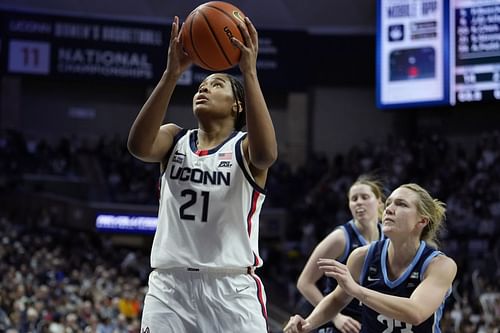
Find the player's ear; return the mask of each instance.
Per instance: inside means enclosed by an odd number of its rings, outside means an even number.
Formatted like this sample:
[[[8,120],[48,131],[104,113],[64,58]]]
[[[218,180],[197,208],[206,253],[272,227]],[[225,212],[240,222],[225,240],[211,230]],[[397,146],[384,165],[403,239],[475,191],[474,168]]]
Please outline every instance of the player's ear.
[[[241,112],[242,110],[242,103],[240,101],[236,101],[233,103],[232,110],[232,111],[236,113],[237,112]]]
[[[425,217],[421,217],[418,221],[417,223],[423,230],[429,223],[429,218]]]

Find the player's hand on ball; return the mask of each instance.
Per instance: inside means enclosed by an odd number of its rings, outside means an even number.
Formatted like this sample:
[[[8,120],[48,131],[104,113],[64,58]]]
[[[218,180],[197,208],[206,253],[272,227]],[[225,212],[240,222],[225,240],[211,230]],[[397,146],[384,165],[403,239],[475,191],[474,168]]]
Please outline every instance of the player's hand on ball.
[[[179,76],[191,65],[192,61],[184,51],[182,45],[180,41],[180,36],[179,17],[175,15],[172,25],[168,55],[167,66],[167,70],[172,72]]]
[[[256,66],[258,51],[258,34],[256,29],[248,17],[244,17],[244,22],[238,22],[238,26],[243,36],[244,41],[241,41],[233,37],[232,40],[233,44],[241,50],[241,56],[239,66],[242,73],[246,73],[252,70],[256,72]]]

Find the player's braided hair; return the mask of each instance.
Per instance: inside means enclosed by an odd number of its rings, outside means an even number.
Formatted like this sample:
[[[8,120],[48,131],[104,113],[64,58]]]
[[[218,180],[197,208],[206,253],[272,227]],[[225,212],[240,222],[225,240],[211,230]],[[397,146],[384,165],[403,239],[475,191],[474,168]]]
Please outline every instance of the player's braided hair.
[[[234,123],[235,130],[240,131],[246,124],[246,113],[245,96],[245,92],[242,83],[235,77],[229,74],[227,74],[231,84],[233,95],[237,103],[237,112],[235,120],[235,125]]]

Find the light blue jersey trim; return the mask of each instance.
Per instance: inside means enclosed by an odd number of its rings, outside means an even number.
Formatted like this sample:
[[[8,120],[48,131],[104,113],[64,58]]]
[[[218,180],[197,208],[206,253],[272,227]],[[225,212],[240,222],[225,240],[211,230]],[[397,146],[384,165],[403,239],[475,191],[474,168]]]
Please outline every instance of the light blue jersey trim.
[[[356,235],[360,241],[363,246],[368,244],[368,242],[359,231],[356,226],[353,220],[349,221]]]
[[[433,331],[433,333],[441,333],[440,326],[440,321],[442,317],[444,309],[445,304],[445,300],[451,295],[451,287],[447,292],[445,297],[443,301],[439,307],[434,314]],[[420,272],[420,280],[422,280],[425,272],[432,259],[440,255],[444,255],[445,254],[440,251],[436,250],[431,253],[426,259],[422,265]]]
[[[438,250],[434,251],[426,258],[426,259],[422,265],[420,272],[420,279],[421,281],[426,270],[432,259],[433,259],[439,255],[445,255],[440,251],[436,251]]]
[[[441,320],[444,309],[444,300],[443,302],[434,314],[434,321],[432,327],[433,327],[432,332],[435,333],[441,333],[440,326],[440,320]]]
[[[368,268],[376,246],[376,242],[374,242],[369,246],[368,251],[365,257],[361,273],[360,274],[359,284],[363,285],[363,282],[367,273]]]
[[[351,245],[351,241],[347,229],[343,225],[339,227],[344,232],[345,244],[344,250],[342,256],[337,259],[337,261],[343,262],[348,258],[349,254],[349,250]],[[349,221],[352,222],[352,221],[353,220]]]
[[[342,227],[338,227],[343,229],[346,241],[346,244],[344,248],[344,252],[342,256],[340,257],[339,257],[338,261],[342,262],[346,261],[350,253],[349,252],[351,245],[351,240],[349,236],[349,232],[348,232],[346,227],[344,226],[340,226]],[[365,246],[369,244],[370,242],[367,241],[363,236],[357,227],[353,219],[352,219],[345,224],[349,224],[352,228],[361,245],[361,246]],[[379,231],[379,240],[383,240],[384,238],[382,231],[378,223],[377,227]]]
[[[425,248],[425,242],[423,241],[420,242],[420,245],[415,256],[409,266],[407,267],[402,275],[394,281],[391,281],[388,276],[387,269],[387,258],[388,248],[390,241],[388,238],[384,243],[382,251],[382,255],[381,262],[382,272],[385,284],[391,289],[396,287],[402,283],[411,273],[414,267],[417,263],[421,256]]]

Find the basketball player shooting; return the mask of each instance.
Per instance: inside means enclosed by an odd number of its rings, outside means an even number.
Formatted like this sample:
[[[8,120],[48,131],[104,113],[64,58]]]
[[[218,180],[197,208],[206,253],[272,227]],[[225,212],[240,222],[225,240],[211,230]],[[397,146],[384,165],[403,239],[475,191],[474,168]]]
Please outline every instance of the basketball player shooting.
[[[160,163],[161,177],[158,224],[151,251],[151,265],[153,269],[149,278],[149,289],[145,298],[141,328],[141,332],[157,333],[162,332],[267,332],[266,295],[261,281],[254,271],[263,264],[258,249],[259,214],[265,198],[265,187],[268,169],[277,158],[277,144],[273,124],[258,81],[256,63],[258,48],[258,33],[247,17],[239,25],[244,40],[232,39],[232,44],[241,50],[239,68],[242,74],[242,83],[226,73],[212,73],[200,84],[192,100],[193,112],[198,122],[198,129],[186,129],[174,123],[163,124],[177,80],[192,62],[182,49],[179,36],[179,18],[175,17],[172,26],[167,67],[156,87],[140,111],[130,130],[128,141],[129,151],[141,161]],[[247,133],[241,130],[246,123]]]

